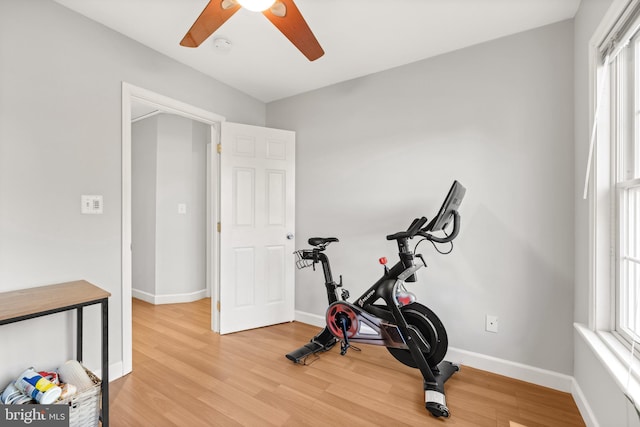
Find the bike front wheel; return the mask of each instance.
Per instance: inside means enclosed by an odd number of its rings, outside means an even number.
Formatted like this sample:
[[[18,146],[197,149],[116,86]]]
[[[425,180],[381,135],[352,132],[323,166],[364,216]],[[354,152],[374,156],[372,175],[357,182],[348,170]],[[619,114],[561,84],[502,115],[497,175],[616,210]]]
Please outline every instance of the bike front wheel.
[[[415,327],[422,335],[430,347],[430,351],[423,353],[427,362],[430,367],[436,367],[444,358],[448,348],[448,340],[446,331],[442,323],[435,313],[425,306],[419,303],[412,303],[404,306],[400,309],[404,317],[409,325]],[[413,368],[418,368],[417,364],[413,358],[409,349],[403,349],[387,347],[388,351],[399,361],[404,364]]]

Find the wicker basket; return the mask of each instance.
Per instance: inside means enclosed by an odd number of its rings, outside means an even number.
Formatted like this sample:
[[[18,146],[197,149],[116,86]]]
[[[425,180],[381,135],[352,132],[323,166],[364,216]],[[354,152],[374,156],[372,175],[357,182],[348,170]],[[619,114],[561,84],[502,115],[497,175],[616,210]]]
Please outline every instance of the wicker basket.
[[[99,424],[100,408],[101,386],[101,380],[89,370],[85,368],[85,370],[93,382],[94,385],[74,395],[56,402],[58,404],[65,404],[69,405],[69,427],[97,427]]]

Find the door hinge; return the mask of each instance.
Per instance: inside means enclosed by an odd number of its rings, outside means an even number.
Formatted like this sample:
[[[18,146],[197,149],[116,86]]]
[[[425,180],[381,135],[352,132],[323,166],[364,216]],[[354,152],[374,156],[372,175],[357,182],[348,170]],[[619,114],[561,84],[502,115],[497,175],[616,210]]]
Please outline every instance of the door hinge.
[[[217,231],[220,232],[221,232],[221,224],[219,221],[217,224]]]
[[[221,143],[218,143],[217,146],[217,153],[221,153],[222,152],[222,148]]]
[[[216,308],[219,313],[220,311],[220,301],[217,301],[216,304]]]

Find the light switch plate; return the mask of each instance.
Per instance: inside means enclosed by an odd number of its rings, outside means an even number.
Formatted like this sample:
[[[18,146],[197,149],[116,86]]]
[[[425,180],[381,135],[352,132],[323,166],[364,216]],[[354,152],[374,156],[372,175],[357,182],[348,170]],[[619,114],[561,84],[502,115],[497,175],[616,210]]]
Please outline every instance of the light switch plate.
[[[103,214],[103,195],[81,195],[81,214]]]

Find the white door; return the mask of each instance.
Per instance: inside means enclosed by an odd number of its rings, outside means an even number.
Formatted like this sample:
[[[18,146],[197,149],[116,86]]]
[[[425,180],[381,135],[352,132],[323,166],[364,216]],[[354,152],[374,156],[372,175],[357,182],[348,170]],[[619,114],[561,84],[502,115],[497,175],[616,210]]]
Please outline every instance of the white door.
[[[221,203],[220,220],[221,224],[220,243],[220,334],[228,333],[290,321],[294,319],[294,259],[292,254],[296,245],[293,236],[295,227],[294,216],[295,132],[224,122],[221,128]]]

